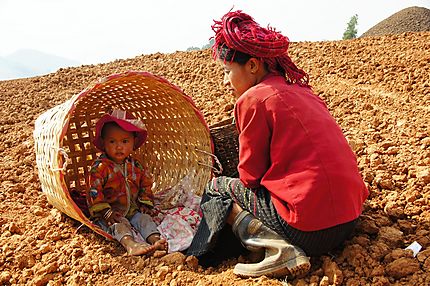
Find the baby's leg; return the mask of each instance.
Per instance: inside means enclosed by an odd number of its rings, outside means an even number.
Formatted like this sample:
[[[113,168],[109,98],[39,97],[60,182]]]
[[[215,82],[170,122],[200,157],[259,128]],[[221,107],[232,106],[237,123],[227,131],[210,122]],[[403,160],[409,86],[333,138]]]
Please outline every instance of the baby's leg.
[[[138,212],[131,218],[130,222],[141,234],[145,240],[156,248],[154,249],[168,251],[168,246],[167,241],[162,237],[157,229],[156,225],[152,219],[148,214],[145,214]]]
[[[134,241],[133,234],[130,223],[124,218],[124,222],[118,223],[113,224],[110,228],[115,239],[119,241],[123,246],[126,250],[128,255],[133,256],[151,254],[156,248],[156,247],[147,243],[141,243]]]

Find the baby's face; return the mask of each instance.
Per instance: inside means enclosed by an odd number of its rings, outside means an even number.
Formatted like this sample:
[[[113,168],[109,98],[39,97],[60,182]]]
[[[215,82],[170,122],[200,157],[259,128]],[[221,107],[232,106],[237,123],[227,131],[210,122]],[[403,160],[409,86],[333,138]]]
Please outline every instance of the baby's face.
[[[126,131],[122,129],[118,126],[110,126],[106,131],[103,141],[106,153],[110,159],[119,164],[123,163],[126,158],[130,155],[134,148],[134,142],[135,138],[133,133]]]

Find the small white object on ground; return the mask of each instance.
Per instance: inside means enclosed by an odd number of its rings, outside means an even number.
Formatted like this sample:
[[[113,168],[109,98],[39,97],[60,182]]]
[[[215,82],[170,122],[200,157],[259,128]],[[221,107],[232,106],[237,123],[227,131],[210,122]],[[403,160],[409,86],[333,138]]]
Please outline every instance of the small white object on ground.
[[[422,247],[418,242],[414,241],[414,242],[404,249],[409,249],[413,251],[413,255],[414,257],[418,254]]]

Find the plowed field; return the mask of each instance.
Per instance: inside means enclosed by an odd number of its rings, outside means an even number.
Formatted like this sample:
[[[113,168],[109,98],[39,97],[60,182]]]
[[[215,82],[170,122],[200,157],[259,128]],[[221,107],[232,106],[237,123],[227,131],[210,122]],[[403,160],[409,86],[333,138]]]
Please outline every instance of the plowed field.
[[[354,238],[346,242],[343,248],[332,255],[312,258],[312,269],[306,277],[288,282],[293,285],[430,285],[430,31],[341,41],[291,43],[290,55],[298,65],[309,73],[314,90],[326,103],[343,130],[358,159],[359,168],[371,191]],[[274,285],[287,285],[287,281],[264,277],[249,279],[238,278],[231,272],[237,260],[227,261],[217,268],[202,269],[195,260],[176,253],[160,258],[127,257],[119,244],[107,240],[85,228],[78,229],[79,223],[65,216],[48,204],[39,184],[35,161],[33,131],[35,119],[48,109],[63,102],[86,87],[94,80],[111,74],[128,70],[145,70],[164,77],[184,90],[202,111],[209,125],[231,116],[233,98],[222,85],[223,71],[213,60],[209,50],[148,55],[104,64],[62,69],[46,76],[0,82],[0,285]],[[424,246],[416,257],[403,249],[415,241]]]

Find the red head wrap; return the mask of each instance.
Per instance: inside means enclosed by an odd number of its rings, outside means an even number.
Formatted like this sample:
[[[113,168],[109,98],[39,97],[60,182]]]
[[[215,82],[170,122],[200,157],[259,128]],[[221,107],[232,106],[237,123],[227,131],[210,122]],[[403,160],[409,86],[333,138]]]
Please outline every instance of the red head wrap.
[[[226,46],[230,49],[236,50],[254,57],[262,59],[268,66],[270,72],[279,72],[277,68],[278,66],[284,70],[287,80],[292,83],[298,83],[302,85],[308,86],[309,79],[308,74],[294,64],[288,55],[289,39],[278,32],[274,28],[268,27],[267,29],[262,27],[250,16],[240,11],[229,12],[222,17],[221,21],[214,20],[214,24],[212,28],[215,33],[215,42],[213,46],[213,57],[217,58],[217,52],[222,46]]]

